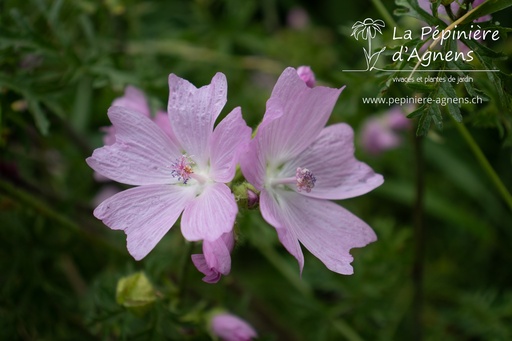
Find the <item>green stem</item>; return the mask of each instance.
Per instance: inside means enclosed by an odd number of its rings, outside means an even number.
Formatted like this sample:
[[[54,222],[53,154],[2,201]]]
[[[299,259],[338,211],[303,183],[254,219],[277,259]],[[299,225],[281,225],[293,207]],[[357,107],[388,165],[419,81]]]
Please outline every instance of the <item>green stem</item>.
[[[464,139],[468,145],[483,169],[486,173],[510,209],[512,210],[512,196],[503,183],[492,167],[480,148],[467,129],[463,123],[455,122],[455,126]]]
[[[383,4],[381,0],[372,0],[372,3],[388,25],[392,27],[398,27],[397,23],[395,21],[387,9]]]
[[[418,341],[423,340],[423,311],[424,293],[423,286],[425,249],[426,245],[424,218],[424,197],[425,183],[424,176],[423,139],[421,136],[414,136],[415,166],[415,178],[416,195],[414,207],[413,226],[414,224],[414,255],[412,272],[413,292],[413,308],[412,315],[414,326],[414,339]]]

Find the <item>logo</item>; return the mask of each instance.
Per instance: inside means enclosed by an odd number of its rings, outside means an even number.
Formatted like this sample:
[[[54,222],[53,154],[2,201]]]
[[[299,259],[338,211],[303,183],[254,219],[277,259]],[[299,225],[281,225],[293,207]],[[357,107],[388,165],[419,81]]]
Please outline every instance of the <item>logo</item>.
[[[363,22],[357,21],[352,27],[352,32],[351,36],[354,36],[357,41],[360,37],[364,40],[368,40],[368,50],[363,46],[363,50],[367,66],[366,70],[347,70],[350,71],[370,71],[376,69],[375,65],[379,58],[381,53],[387,48],[385,47],[380,50],[372,54],[371,55],[372,47],[372,39],[374,39],[377,33],[382,34],[381,28],[385,28],[385,23],[381,19],[374,20],[370,18],[366,18]]]
[[[482,28],[477,24],[461,30],[457,25],[443,29],[437,26],[433,27],[429,26],[416,27],[420,30],[416,33],[409,29],[399,34],[397,27],[393,27],[392,39],[395,46],[399,46],[398,50],[391,55],[391,62],[410,62],[416,65],[411,69],[401,67],[397,69],[382,69],[375,66],[382,54],[386,50],[386,46],[372,53],[372,41],[378,34],[382,34],[382,30],[385,26],[384,20],[367,18],[363,21],[358,21],[353,24],[351,36],[357,40],[361,39],[368,42],[368,46],[363,48],[366,65],[366,69],[352,70],[341,70],[345,72],[364,72],[376,70],[384,72],[408,72],[412,74],[416,72],[431,72],[462,71],[446,69],[438,70],[428,69],[435,61],[446,62],[470,62],[474,60],[473,51],[462,42],[470,40],[481,42],[488,40],[498,41],[500,32],[496,29]],[[496,69],[487,70],[464,69],[463,72],[500,72]],[[456,50],[443,49],[450,41],[455,42],[457,46]],[[415,40],[422,41],[422,46],[411,47],[409,43]],[[427,68],[422,71],[421,66]],[[438,44],[442,49],[437,48]]]

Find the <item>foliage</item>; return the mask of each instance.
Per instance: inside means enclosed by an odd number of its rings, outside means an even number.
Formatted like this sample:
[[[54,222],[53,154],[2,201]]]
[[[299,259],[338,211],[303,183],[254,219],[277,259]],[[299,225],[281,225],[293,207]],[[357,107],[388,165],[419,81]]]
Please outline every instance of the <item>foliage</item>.
[[[341,70],[364,66],[362,47],[369,46],[350,37],[352,24],[367,17],[383,17],[373,2],[325,1],[318,6],[305,1],[207,0],[193,1],[77,0],[0,1],[0,340],[205,340],[213,337],[208,329],[208,318],[214,309],[225,309],[251,322],[263,340],[415,340],[417,328],[414,312],[420,310],[424,340],[510,340],[512,335],[511,212],[485,169],[478,163],[456,128],[462,120],[490,165],[510,192],[512,124],[510,65],[505,59],[512,51],[509,37],[511,1],[491,1],[473,17],[493,13],[493,23],[481,23],[481,28],[500,30],[500,40],[487,44],[470,40],[463,42],[476,53],[474,63],[441,62],[430,65],[433,77],[462,76],[467,68],[498,69],[502,72],[475,73],[473,83],[397,84],[391,80],[401,72],[346,73]],[[136,262],[127,254],[124,233],[110,230],[92,216],[97,193],[107,188],[124,189],[120,184],[95,182],[91,169],[83,162],[101,142],[100,127],[109,125],[106,110],[128,83],[145,90],[153,109],[165,108],[168,95],[167,75],[172,72],[198,85],[206,85],[217,70],[226,74],[229,83],[228,102],[223,114],[240,105],[247,123],[255,128],[260,121],[275,79],[286,66],[310,65],[322,85],[347,86],[334,110],[332,122],[349,122],[359,136],[363,120],[386,107],[363,104],[362,96],[410,96],[419,93],[431,98],[480,96],[486,100],[479,105],[427,105],[408,111],[422,137],[422,148],[416,148],[414,132],[406,137],[402,146],[379,157],[367,155],[357,145],[357,155],[385,177],[384,185],[366,196],[339,202],[374,228],[380,240],[362,249],[353,250],[355,275],[338,276],[305,251],[307,264],[301,277],[295,261],[280,244],[275,233],[256,210],[241,210],[236,228],[238,235],[231,274],[215,285],[205,284],[190,262],[190,254],[200,252],[200,245],[185,243],[177,225],[143,261]],[[421,9],[414,0],[398,0],[384,4],[401,27],[426,24],[446,26],[445,22]],[[119,281],[137,273],[145,275],[144,284],[151,302],[139,312],[115,301]],[[379,60],[384,71],[413,69],[415,62],[389,62],[401,44],[393,40],[389,22],[372,53],[387,46]],[[287,15],[298,6],[309,12],[309,23],[299,28],[287,23]],[[423,215],[425,252],[419,258],[415,218]],[[418,176],[424,179],[422,213],[417,210]],[[424,268],[421,288],[412,273],[418,261]],[[421,47],[418,39],[404,42],[404,47]],[[455,50],[457,44],[445,44],[442,51]],[[470,29],[470,21],[463,21],[460,30]],[[424,164],[415,171],[419,156]]]

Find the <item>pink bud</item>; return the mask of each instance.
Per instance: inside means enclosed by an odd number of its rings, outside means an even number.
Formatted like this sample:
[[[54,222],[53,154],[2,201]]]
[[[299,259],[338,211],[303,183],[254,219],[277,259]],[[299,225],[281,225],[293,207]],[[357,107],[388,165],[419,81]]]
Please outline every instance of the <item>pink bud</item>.
[[[315,86],[316,82],[315,76],[313,72],[309,66],[302,66],[298,67],[297,72],[300,78],[305,82],[308,87],[312,88]]]
[[[231,314],[225,313],[221,313],[216,315],[212,318],[211,323],[212,332],[222,340],[225,341],[250,341],[257,336],[256,331],[245,321],[238,317]]]
[[[247,207],[250,208],[254,208],[259,202],[259,197],[256,193],[249,189],[247,189]]]

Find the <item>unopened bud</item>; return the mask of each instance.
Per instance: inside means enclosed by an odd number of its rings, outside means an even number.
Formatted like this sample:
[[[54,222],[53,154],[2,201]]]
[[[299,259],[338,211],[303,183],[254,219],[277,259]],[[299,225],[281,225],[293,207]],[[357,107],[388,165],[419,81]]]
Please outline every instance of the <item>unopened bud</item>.
[[[300,78],[305,82],[308,87],[312,88],[316,85],[316,81],[315,76],[313,72],[309,66],[301,66],[297,68],[297,72]]]

